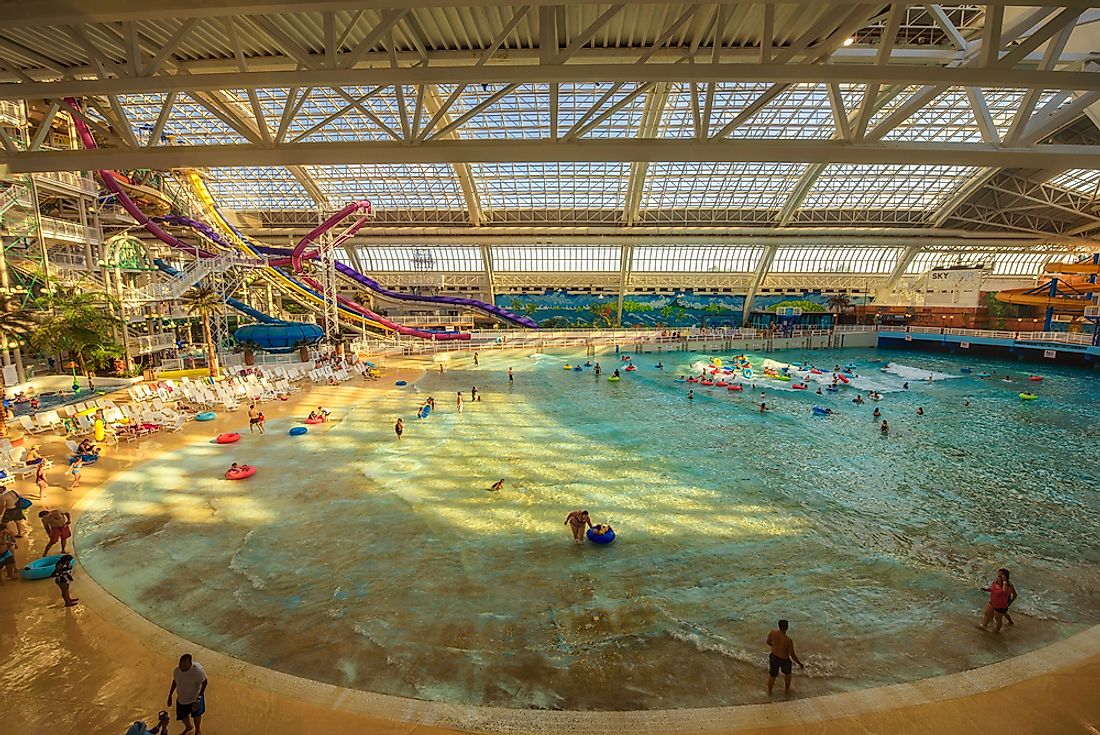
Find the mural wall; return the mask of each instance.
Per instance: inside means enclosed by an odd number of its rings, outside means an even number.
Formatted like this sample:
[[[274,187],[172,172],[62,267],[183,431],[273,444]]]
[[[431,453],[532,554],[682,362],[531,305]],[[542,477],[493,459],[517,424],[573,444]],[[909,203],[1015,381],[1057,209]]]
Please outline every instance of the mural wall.
[[[625,295],[623,307],[623,327],[659,327],[740,326],[744,304],[744,295],[696,294],[689,289],[671,294],[636,293]],[[545,328],[585,327],[608,327],[616,325],[617,297],[611,294],[571,293],[557,288],[540,293],[528,294],[497,294],[496,306],[529,316]],[[768,320],[767,312],[779,304],[801,306],[804,312],[803,323],[827,323],[831,321],[826,313],[830,297],[817,292],[799,294],[759,295],[753,301],[754,323]],[[867,299],[851,296],[851,304],[864,303]]]

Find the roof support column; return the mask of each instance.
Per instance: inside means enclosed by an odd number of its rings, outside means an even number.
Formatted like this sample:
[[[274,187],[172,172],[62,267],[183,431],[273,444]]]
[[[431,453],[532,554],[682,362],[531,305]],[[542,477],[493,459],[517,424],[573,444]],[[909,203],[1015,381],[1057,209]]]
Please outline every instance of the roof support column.
[[[476,227],[483,223],[483,214],[475,179],[472,174],[472,166],[468,163],[453,163],[452,168],[457,179],[465,201],[470,225]],[[438,96],[434,85],[425,85],[426,90],[423,96],[423,101],[426,109],[433,119],[439,116],[438,124],[444,131],[453,124],[449,114],[444,113],[440,115],[442,104]],[[443,139],[456,140],[460,137],[453,129],[438,137]]]
[[[496,294],[495,285],[495,280],[491,248],[489,245],[480,245],[480,251],[486,283],[490,303],[495,305],[495,298]]]
[[[880,297],[893,292],[897,284],[908,268],[923,248],[917,245],[911,245],[906,247],[899,259],[891,271],[884,286],[880,289],[876,295],[876,301]]]
[[[633,251],[633,245],[625,244],[621,246],[619,283],[617,300],[616,327],[622,327],[622,323],[623,307],[626,289],[629,285]]]
[[[658,135],[669,93],[669,83],[659,83],[652,88],[646,98],[638,131],[638,138],[654,138]],[[649,162],[631,162],[623,219],[627,225],[638,222],[646,178],[649,166]]]
[[[757,267],[752,283],[745,297],[743,309],[742,324],[747,325],[749,321],[752,303],[758,291],[768,274],[777,251],[778,246],[774,245],[766,245]]]

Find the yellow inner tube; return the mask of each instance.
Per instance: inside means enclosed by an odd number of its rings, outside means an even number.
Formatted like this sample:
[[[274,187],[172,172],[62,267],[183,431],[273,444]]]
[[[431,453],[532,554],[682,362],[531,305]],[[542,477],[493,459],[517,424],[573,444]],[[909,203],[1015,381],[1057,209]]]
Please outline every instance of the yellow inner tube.
[[[563,364],[563,369],[568,370],[572,370],[572,366],[568,364],[564,365]]]
[[[1038,398],[1038,394],[1028,393],[1018,393],[1020,399],[1027,400],[1034,400]]]

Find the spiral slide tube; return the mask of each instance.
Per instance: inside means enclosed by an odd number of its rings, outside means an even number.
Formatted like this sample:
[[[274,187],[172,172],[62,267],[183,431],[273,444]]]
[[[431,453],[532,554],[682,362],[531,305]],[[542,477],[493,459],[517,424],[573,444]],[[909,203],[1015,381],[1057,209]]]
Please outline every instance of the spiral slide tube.
[[[202,258],[216,257],[212,253],[185,243],[166,231],[148,217],[127,195],[113,173],[107,170],[101,170],[97,172],[107,188],[113,193],[126,211],[149,232],[169,246]],[[406,335],[438,340],[469,339],[470,334],[441,333],[429,332],[407,328],[390,321],[352,301],[336,295],[339,306],[359,317],[368,324],[382,326]],[[315,299],[324,300],[323,291],[317,282],[311,279],[302,279],[317,292],[311,292],[273,268],[273,272],[278,274],[284,281],[296,286],[295,291]],[[97,145],[89,129],[83,121],[73,115],[73,123],[85,147],[93,150]],[[228,245],[213,229],[194,220],[189,221],[199,226],[199,231],[208,236],[215,235],[213,241],[224,246]],[[76,108],[78,103],[74,98],[67,98],[66,103]],[[332,221],[328,227],[334,227],[339,221]],[[315,238],[323,231],[311,233]]]

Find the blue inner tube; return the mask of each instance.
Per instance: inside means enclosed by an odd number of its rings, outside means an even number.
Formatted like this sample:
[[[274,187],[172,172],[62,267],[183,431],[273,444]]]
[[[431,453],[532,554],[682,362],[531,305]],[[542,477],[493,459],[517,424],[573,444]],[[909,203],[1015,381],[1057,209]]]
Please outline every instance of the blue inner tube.
[[[46,579],[51,577],[57,563],[61,558],[62,555],[51,555],[33,561],[24,567],[20,572],[20,576],[26,580],[35,580]],[[74,573],[75,571],[75,557],[74,559]]]
[[[819,406],[815,406],[811,409],[814,415],[818,415],[827,416],[829,412],[824,408]]]
[[[974,373],[975,376],[981,378],[991,377],[991,373]]]
[[[297,426],[292,428],[287,432],[291,436],[299,436],[308,433],[308,428],[304,426]]]
[[[587,538],[594,543],[602,545],[611,544],[615,539],[615,533],[613,529],[609,529],[607,533],[601,535],[594,532],[594,529],[591,528],[587,530]]]
[[[581,371],[584,369],[580,366],[576,366],[571,369],[574,371]]]
[[[402,387],[407,385],[407,381],[401,380],[395,382],[395,386]]]
[[[964,367],[959,370],[963,373],[971,373],[972,369],[968,367]]]
[[[197,414],[195,418],[198,421],[210,421],[216,419],[216,413],[212,411],[205,411]]]

